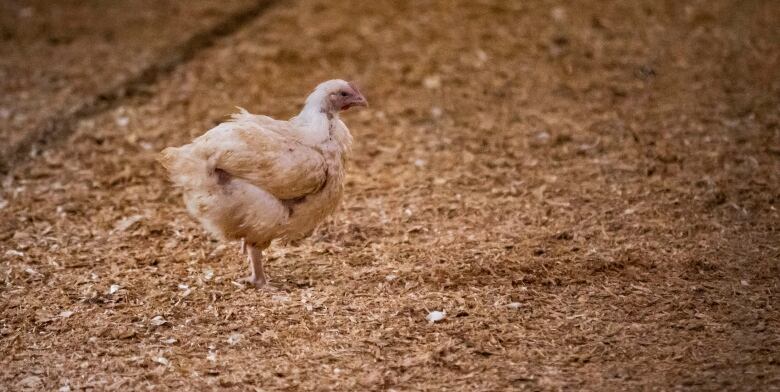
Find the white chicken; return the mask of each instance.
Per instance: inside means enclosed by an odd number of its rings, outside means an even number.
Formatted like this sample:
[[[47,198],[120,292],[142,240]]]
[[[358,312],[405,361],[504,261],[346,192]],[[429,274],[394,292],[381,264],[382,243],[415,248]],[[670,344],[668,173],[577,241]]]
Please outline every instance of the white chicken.
[[[352,135],[338,116],[341,111],[357,106],[367,106],[367,101],[354,84],[341,80],[330,80],[320,84],[308,97],[300,114],[287,121],[276,120],[266,116],[249,114],[244,108],[230,120],[213,128],[186,146],[165,148],[158,159],[167,170],[174,185],[181,187],[188,211],[211,233],[221,239],[242,241],[242,249],[248,256],[250,275],[243,279],[258,288],[266,287],[268,281],[262,263],[262,252],[274,239],[295,240],[308,236],[338,205],[343,192],[346,159],[352,142]]]

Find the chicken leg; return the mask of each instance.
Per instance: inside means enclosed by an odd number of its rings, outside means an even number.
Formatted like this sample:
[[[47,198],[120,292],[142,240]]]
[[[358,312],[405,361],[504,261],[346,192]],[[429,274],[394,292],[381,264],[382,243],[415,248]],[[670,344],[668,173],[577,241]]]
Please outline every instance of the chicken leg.
[[[258,288],[270,288],[267,284],[267,279],[262,262],[262,252],[263,248],[258,247],[253,244],[246,244],[246,249],[248,252],[248,260],[250,275],[242,279],[242,280],[251,284]]]

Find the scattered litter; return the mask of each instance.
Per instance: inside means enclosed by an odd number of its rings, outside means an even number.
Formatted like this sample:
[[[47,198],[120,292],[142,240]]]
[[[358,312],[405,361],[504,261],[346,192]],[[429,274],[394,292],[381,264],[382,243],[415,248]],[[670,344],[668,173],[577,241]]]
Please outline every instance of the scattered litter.
[[[210,252],[209,256],[210,258],[214,258],[222,254],[227,248],[228,247],[224,244],[220,244],[211,252]]]
[[[242,336],[241,334],[237,333],[233,333],[228,337],[227,342],[231,346],[236,344],[241,340]]]
[[[153,357],[153,361],[162,365],[167,366],[170,364],[169,360],[162,356],[159,356],[154,358]]]
[[[431,311],[426,317],[426,318],[430,323],[434,323],[443,320],[446,316],[446,312],[444,311]]]
[[[566,17],[566,10],[562,7],[554,7],[551,11],[551,18],[557,22],[561,22],[565,21]]]
[[[536,139],[540,141],[545,142],[549,140],[551,136],[550,135],[548,132],[544,131],[539,131],[535,136]]]
[[[558,207],[570,207],[571,205],[568,201],[562,200],[551,199],[547,199],[543,201],[547,204]]]
[[[204,280],[208,281],[212,279],[214,274],[213,270],[209,268],[208,268],[204,270]]]
[[[480,63],[482,63],[486,62],[489,58],[488,54],[483,50],[481,49],[477,49],[475,53]]]
[[[506,305],[506,306],[511,309],[515,309],[514,310],[518,309],[522,306],[521,303],[517,302],[512,302]]]
[[[70,386],[68,385],[62,385],[58,390],[58,392],[70,392],[71,390]]]
[[[177,339],[171,337],[171,338],[166,339],[162,339],[161,342],[165,344],[173,344],[177,342]]]
[[[116,284],[112,284],[109,288],[108,290],[108,294],[111,295],[115,294],[121,287],[121,286]]]
[[[421,167],[420,168],[425,166],[427,162],[424,160],[419,158],[414,161],[414,165],[417,167]]]
[[[385,279],[387,282],[391,282],[397,279],[398,277],[397,275],[393,274],[388,274],[385,278]]]
[[[125,116],[119,116],[121,117],[117,117],[115,121],[118,126],[122,127],[126,127],[129,123],[129,118]]]
[[[216,352],[212,350],[214,349],[210,347],[209,351],[206,358],[207,358],[208,361],[215,362],[217,358],[216,353]]]
[[[29,274],[34,276],[38,275],[42,275],[41,274],[32,268],[28,267],[27,269],[26,267],[24,271]]]
[[[119,220],[115,225],[112,232],[121,232],[125,231],[145,217],[142,215],[131,215],[133,216],[126,217]]]
[[[743,286],[749,286],[749,282],[746,280],[741,280],[740,283]]]
[[[43,388],[43,384],[41,378],[37,376],[29,376],[22,379],[17,385],[23,389],[42,390]]]
[[[544,200],[544,194],[546,190],[547,186],[548,185],[542,185],[537,188],[531,191],[531,192],[537,199],[541,201]]]
[[[10,257],[23,257],[24,255],[24,253],[16,250],[8,250],[5,252],[5,256]]]
[[[271,299],[276,302],[288,302],[290,301],[290,297],[286,295],[273,295]]]
[[[0,198],[0,210],[1,210],[8,206],[9,204],[10,203],[6,200],[2,198]]]
[[[432,75],[425,78],[424,78],[423,82],[423,86],[428,89],[436,89],[441,87],[441,78],[437,75]]]
[[[64,318],[68,318],[74,314],[74,312],[72,311],[67,310],[65,311],[60,312],[59,317]]]
[[[155,326],[160,326],[168,322],[161,316],[159,315],[151,319],[150,323]]]
[[[181,293],[182,298],[184,298],[190,295],[192,291],[188,285],[181,283],[183,284],[179,284],[178,287],[181,290],[183,290],[183,293]]]

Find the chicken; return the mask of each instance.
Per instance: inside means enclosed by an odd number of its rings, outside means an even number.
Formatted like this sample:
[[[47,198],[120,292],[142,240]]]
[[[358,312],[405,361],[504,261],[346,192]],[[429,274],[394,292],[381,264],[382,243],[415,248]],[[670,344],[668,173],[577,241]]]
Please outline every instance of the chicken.
[[[300,113],[288,121],[276,120],[266,116],[250,114],[244,108],[229,121],[219,124],[186,146],[165,148],[157,159],[167,170],[174,185],[181,187],[188,212],[210,233],[223,240],[240,240],[248,259],[250,276],[242,279],[258,288],[266,287],[268,281],[262,264],[262,253],[273,240],[291,241],[305,238],[338,206],[343,192],[346,161],[353,138],[339,116],[340,112],[356,106],[367,106],[367,101],[354,84],[341,80],[330,80],[320,84],[308,97]]]

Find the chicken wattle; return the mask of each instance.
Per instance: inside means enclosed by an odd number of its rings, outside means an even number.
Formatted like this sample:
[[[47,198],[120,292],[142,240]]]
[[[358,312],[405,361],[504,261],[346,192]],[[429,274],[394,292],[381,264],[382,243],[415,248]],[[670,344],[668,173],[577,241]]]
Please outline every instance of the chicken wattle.
[[[266,116],[251,114],[244,110],[184,146],[167,148],[160,153],[159,161],[167,170],[173,183],[181,188],[188,211],[212,234],[224,240],[241,240],[248,257],[250,274],[245,280],[257,287],[265,287],[267,282],[262,263],[262,252],[274,239],[295,240],[308,236],[338,205],[343,192],[346,159],[352,142],[352,135],[339,117],[340,112],[355,106],[366,106],[366,100],[354,84],[341,80],[331,80],[320,84],[309,96],[300,114],[287,121],[276,120]]]

